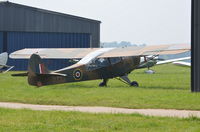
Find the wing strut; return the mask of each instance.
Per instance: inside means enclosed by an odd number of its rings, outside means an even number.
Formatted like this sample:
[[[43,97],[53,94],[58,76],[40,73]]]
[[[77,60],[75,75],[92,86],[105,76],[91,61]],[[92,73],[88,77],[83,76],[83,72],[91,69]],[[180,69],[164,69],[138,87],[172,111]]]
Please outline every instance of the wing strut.
[[[124,75],[126,76],[123,76],[115,78],[116,79],[130,86],[138,87],[140,85],[135,81],[131,82],[129,78],[128,79],[128,75]]]
[[[13,68],[14,68],[14,66],[10,66],[7,70],[2,73],[5,73],[9,71]]]

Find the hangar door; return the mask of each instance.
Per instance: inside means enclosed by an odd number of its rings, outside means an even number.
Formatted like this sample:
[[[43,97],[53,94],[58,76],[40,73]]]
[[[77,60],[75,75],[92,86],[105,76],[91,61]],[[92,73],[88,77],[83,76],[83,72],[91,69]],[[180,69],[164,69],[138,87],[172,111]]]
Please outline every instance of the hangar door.
[[[50,33],[22,32],[6,32],[2,33],[7,37],[6,46],[7,52],[10,53],[15,52],[13,51],[19,50],[25,48],[89,48],[90,46],[90,34],[86,33]],[[49,59],[44,61],[48,64],[48,67],[50,70],[54,70],[62,68],[67,66],[71,64],[65,59]],[[13,65],[15,66],[14,70],[27,70],[27,66],[28,60],[20,59],[9,59],[8,64],[9,65]]]

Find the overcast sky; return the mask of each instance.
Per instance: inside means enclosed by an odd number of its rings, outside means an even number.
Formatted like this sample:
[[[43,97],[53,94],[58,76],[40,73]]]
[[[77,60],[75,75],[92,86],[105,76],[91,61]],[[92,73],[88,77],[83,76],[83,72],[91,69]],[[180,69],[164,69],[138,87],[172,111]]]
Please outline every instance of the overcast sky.
[[[181,43],[190,43],[190,29],[191,19],[190,21],[191,13],[191,0],[8,0],[11,2],[23,4],[31,6],[55,11],[84,17],[99,20],[101,21],[101,42],[119,41],[129,41],[133,43],[140,44],[146,43],[147,44],[158,44]]]

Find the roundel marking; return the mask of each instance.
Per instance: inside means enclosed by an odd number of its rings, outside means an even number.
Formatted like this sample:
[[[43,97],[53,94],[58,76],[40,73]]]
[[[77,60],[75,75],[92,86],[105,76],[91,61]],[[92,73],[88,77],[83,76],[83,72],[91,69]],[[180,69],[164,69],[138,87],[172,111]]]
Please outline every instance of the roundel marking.
[[[82,73],[80,69],[75,69],[73,72],[73,76],[75,80],[80,80],[82,77]]]

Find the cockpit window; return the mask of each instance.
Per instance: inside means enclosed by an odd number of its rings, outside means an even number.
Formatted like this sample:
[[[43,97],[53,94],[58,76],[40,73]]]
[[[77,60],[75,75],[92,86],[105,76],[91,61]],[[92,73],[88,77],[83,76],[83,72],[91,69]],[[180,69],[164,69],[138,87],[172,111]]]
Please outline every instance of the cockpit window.
[[[110,58],[110,62],[112,65],[120,62],[121,60],[121,58],[119,57],[115,57],[117,58]]]
[[[92,60],[90,64],[87,65],[87,70],[94,70],[99,68],[106,67],[110,65],[112,65],[118,63],[123,59],[119,57],[114,57],[116,58],[98,58],[94,60]]]
[[[89,70],[93,70],[103,67],[109,66],[110,64],[107,58],[98,58],[94,60],[89,64],[87,66],[88,71]]]
[[[99,65],[104,66],[108,66],[109,64],[109,63],[108,59],[102,58],[100,58],[96,60],[96,63],[99,63]]]

